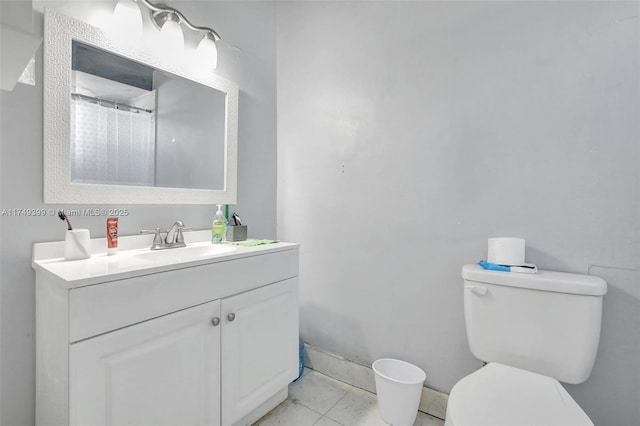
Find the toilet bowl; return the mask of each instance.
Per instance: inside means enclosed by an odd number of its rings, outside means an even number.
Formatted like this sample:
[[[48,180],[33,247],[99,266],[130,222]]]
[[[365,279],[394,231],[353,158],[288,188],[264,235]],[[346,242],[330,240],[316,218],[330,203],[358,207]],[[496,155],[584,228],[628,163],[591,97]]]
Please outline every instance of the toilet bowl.
[[[594,426],[590,419],[557,380],[542,375],[496,363],[491,363],[459,381],[451,391],[448,402],[445,426],[559,426]]]
[[[587,380],[593,367],[599,342],[602,311],[602,300],[607,290],[606,282],[598,277],[541,270],[534,274],[522,274],[498,271],[487,271],[477,265],[465,265],[462,271],[464,282],[464,311],[466,331],[470,349],[474,356],[488,364],[460,380],[453,388],[448,399],[445,426],[594,426],[588,416],[563,387],[560,382],[576,384]]]

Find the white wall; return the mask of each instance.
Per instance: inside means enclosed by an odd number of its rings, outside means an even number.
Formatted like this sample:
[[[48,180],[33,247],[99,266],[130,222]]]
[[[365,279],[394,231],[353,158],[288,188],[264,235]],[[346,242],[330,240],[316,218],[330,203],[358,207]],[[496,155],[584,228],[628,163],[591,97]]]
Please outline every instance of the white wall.
[[[249,226],[250,235],[274,239],[276,228],[276,149],[275,4],[265,2],[231,2],[167,1],[180,9],[194,24],[214,27],[224,40],[219,45],[219,64],[217,72],[225,78],[236,81],[240,85],[239,116],[238,212]],[[30,265],[32,244],[36,242],[62,240],[65,228],[57,217],[32,218],[2,216],[0,220],[0,299],[1,373],[0,388],[2,396],[0,424],[10,426],[34,425],[34,358],[34,274]],[[36,66],[38,74],[36,87],[18,85],[13,92],[0,92],[1,121],[0,126],[0,209],[34,208],[51,207],[79,208],[96,206],[43,205],[42,174],[42,48],[37,54]],[[120,235],[137,234],[141,228],[168,227],[178,218],[187,224],[201,230],[209,227],[215,213],[215,206],[131,206],[129,216],[120,218]],[[36,4],[35,31],[42,34],[42,10],[46,5],[81,19],[90,19],[93,13],[115,5],[114,0],[102,2],[91,1],[75,2],[40,2]],[[73,226],[89,228],[94,237],[105,236],[105,217],[79,217],[73,219]],[[3,4],[3,11],[12,5]]]
[[[468,350],[463,319],[461,265],[485,258],[487,237],[518,236],[527,239],[527,259],[542,268],[598,275],[608,280],[600,349],[592,376],[585,384],[567,387],[596,424],[629,425],[638,422],[640,338],[636,329],[640,319],[640,199],[638,2],[479,2],[318,2],[278,3],[278,238],[301,242],[301,336],[313,345],[367,364],[379,357],[399,357],[425,368],[428,386],[447,393],[458,380],[482,365]]]

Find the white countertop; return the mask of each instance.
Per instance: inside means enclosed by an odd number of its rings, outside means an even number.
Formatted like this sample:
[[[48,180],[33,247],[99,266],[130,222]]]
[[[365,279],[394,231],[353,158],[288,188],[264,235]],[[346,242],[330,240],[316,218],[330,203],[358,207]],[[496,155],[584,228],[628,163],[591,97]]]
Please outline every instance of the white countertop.
[[[221,245],[219,254],[210,252],[219,249],[210,243],[210,230],[184,232],[186,248],[179,248],[150,251],[153,235],[127,236],[119,236],[119,249],[116,255],[106,255],[106,238],[91,239],[91,257],[83,260],[65,261],[63,257],[64,241],[34,244],[32,267],[38,272],[48,274],[57,279],[66,287],[73,288],[178,269],[226,261],[278,251],[297,249],[299,244],[282,242],[251,247],[243,247],[229,243]]]

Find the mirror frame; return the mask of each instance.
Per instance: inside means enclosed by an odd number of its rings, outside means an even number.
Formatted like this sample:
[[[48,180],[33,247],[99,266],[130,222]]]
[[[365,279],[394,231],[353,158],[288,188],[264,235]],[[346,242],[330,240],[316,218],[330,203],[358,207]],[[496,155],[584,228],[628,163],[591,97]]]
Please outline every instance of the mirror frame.
[[[156,54],[150,49],[125,44],[114,39],[98,28],[47,8],[44,21],[44,162],[43,166],[44,190],[44,203],[109,204],[235,204],[237,188],[237,149],[239,88],[237,84],[214,74],[211,70],[198,69],[186,61],[171,61]],[[92,184],[71,183],[70,144],[71,129],[70,114],[72,40],[78,41],[196,82],[226,93],[224,188],[220,190]]]

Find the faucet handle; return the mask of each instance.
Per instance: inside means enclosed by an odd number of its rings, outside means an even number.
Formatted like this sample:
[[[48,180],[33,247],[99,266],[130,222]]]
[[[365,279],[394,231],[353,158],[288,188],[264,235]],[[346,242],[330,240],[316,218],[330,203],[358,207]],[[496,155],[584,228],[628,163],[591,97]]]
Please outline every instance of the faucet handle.
[[[142,230],[141,229],[140,234],[155,234],[154,237],[152,248],[161,246],[164,242],[160,232],[160,228],[156,228],[152,230]]]
[[[175,241],[176,244],[184,243],[184,238],[182,232],[185,231],[189,231],[194,229],[191,227],[179,226],[177,230],[177,233]]]

